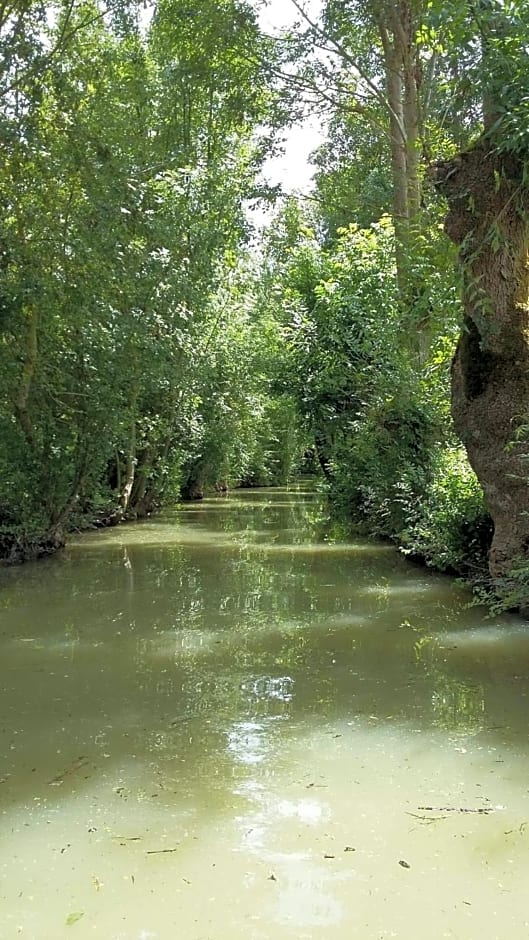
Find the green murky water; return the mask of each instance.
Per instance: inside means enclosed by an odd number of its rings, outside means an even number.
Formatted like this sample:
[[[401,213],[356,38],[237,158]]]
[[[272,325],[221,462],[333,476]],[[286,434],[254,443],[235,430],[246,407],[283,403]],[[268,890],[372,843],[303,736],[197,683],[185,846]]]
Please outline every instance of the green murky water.
[[[308,940],[481,938],[529,937],[529,628],[516,619],[486,620],[452,581],[409,566],[388,547],[341,539],[331,528],[317,494],[299,488],[244,492],[179,509],[145,523],[80,537],[60,556],[25,568],[0,572],[1,711],[0,826],[0,939],[73,937],[112,940]]]

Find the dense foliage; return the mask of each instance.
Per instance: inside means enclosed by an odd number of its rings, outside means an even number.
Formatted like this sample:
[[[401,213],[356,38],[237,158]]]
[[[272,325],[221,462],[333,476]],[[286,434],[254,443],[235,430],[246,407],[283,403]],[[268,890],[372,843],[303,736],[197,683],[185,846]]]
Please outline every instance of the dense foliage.
[[[196,5],[178,0],[159,4],[146,35],[137,9],[117,5],[106,12],[90,0],[33,4],[5,9],[1,25],[4,159],[1,181],[0,440],[0,554],[13,559],[50,550],[62,542],[67,527],[145,513],[178,494],[181,485],[196,488],[246,477],[270,481],[284,478],[289,463],[280,449],[282,400],[268,401],[269,368],[274,342],[273,325],[240,294],[237,256],[248,230],[243,202],[257,193],[257,173],[268,147],[266,126],[282,122],[280,101],[267,79],[263,64],[275,55],[260,35],[252,8],[237,0]]]
[[[484,506],[481,489],[451,428],[449,412],[450,361],[455,343],[460,306],[450,258],[438,247],[436,274],[432,267],[428,282],[428,303],[445,313],[444,323],[438,323],[427,361],[419,366],[405,332],[400,329],[401,315],[395,259],[393,226],[387,216],[363,230],[354,225],[338,230],[331,246],[323,248],[298,205],[291,200],[274,226],[265,263],[268,305],[284,323],[283,388],[293,396],[310,432],[315,455],[335,506],[368,533],[395,540],[408,555],[425,560],[442,570],[473,572],[482,568],[490,539],[490,521]]]
[[[331,114],[328,140],[318,155],[315,227],[318,245],[308,265],[306,247],[300,250],[296,290],[307,321],[299,370],[307,380],[299,403],[313,430],[319,460],[333,493],[352,516],[371,532],[394,538],[405,551],[439,567],[489,579],[506,604],[525,605],[529,550],[529,495],[525,430],[529,407],[527,310],[529,305],[527,151],[523,127],[527,65],[527,30],[524,3],[501,4],[491,0],[450,5],[413,0],[327,1],[318,20],[297,0],[291,0],[300,13],[299,33],[312,52],[297,75],[310,103],[318,98]],[[389,213],[391,248],[380,232],[384,213]],[[459,251],[455,256],[442,230],[447,207],[445,231]]]
[[[3,163],[0,188],[0,557],[13,561],[55,549],[72,527],[115,522],[150,512],[171,499],[200,497],[210,488],[282,482],[302,468],[319,474],[337,508],[367,532],[395,540],[404,551],[441,569],[483,576],[490,542],[490,574],[509,602],[525,603],[529,487],[525,470],[529,389],[521,363],[529,362],[525,319],[527,235],[527,4],[480,0],[472,4],[416,0],[327,0],[315,18],[300,0],[290,0],[298,22],[274,38],[259,30],[259,2],[162,0],[149,12],[127,0],[100,7],[98,0],[18,0],[0,12]],[[278,196],[259,175],[287,123],[308,109],[327,114],[327,139],[316,155],[315,188],[310,200],[292,196],[277,203],[273,224],[252,243],[247,205]],[[510,507],[514,536],[507,535],[505,505]]]

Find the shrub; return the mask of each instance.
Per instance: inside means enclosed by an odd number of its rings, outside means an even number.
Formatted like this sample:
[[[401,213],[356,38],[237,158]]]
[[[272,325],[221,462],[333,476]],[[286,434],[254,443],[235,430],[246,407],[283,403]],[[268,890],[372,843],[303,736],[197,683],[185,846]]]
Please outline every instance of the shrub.
[[[493,532],[492,522],[485,505],[482,491],[475,475],[468,463],[463,449],[452,447],[439,451],[433,470],[432,478],[423,498],[411,510],[407,525],[401,535],[402,550],[408,555],[418,557],[440,570],[475,576],[486,568],[486,558]]]

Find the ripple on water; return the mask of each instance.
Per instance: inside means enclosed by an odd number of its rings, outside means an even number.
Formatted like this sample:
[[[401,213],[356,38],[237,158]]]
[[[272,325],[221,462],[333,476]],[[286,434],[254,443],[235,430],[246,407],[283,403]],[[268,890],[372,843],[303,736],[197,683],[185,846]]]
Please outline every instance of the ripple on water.
[[[60,556],[16,572],[2,573],[1,744],[1,939],[56,940],[62,936],[170,940],[344,940],[395,937],[405,940],[450,937],[491,939],[529,936],[526,896],[529,828],[527,819],[529,631],[514,618],[485,621],[479,611],[465,609],[469,597],[449,580],[410,567],[388,546],[338,538],[318,495],[269,490],[214,499],[172,511],[163,518],[79,538]]]

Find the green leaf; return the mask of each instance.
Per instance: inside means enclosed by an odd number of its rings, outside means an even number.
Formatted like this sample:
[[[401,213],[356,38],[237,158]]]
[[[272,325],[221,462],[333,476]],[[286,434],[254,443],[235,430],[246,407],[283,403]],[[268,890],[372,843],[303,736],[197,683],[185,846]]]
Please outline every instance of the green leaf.
[[[68,915],[66,919],[66,926],[71,926],[78,922],[84,915],[84,912],[73,912]]]

